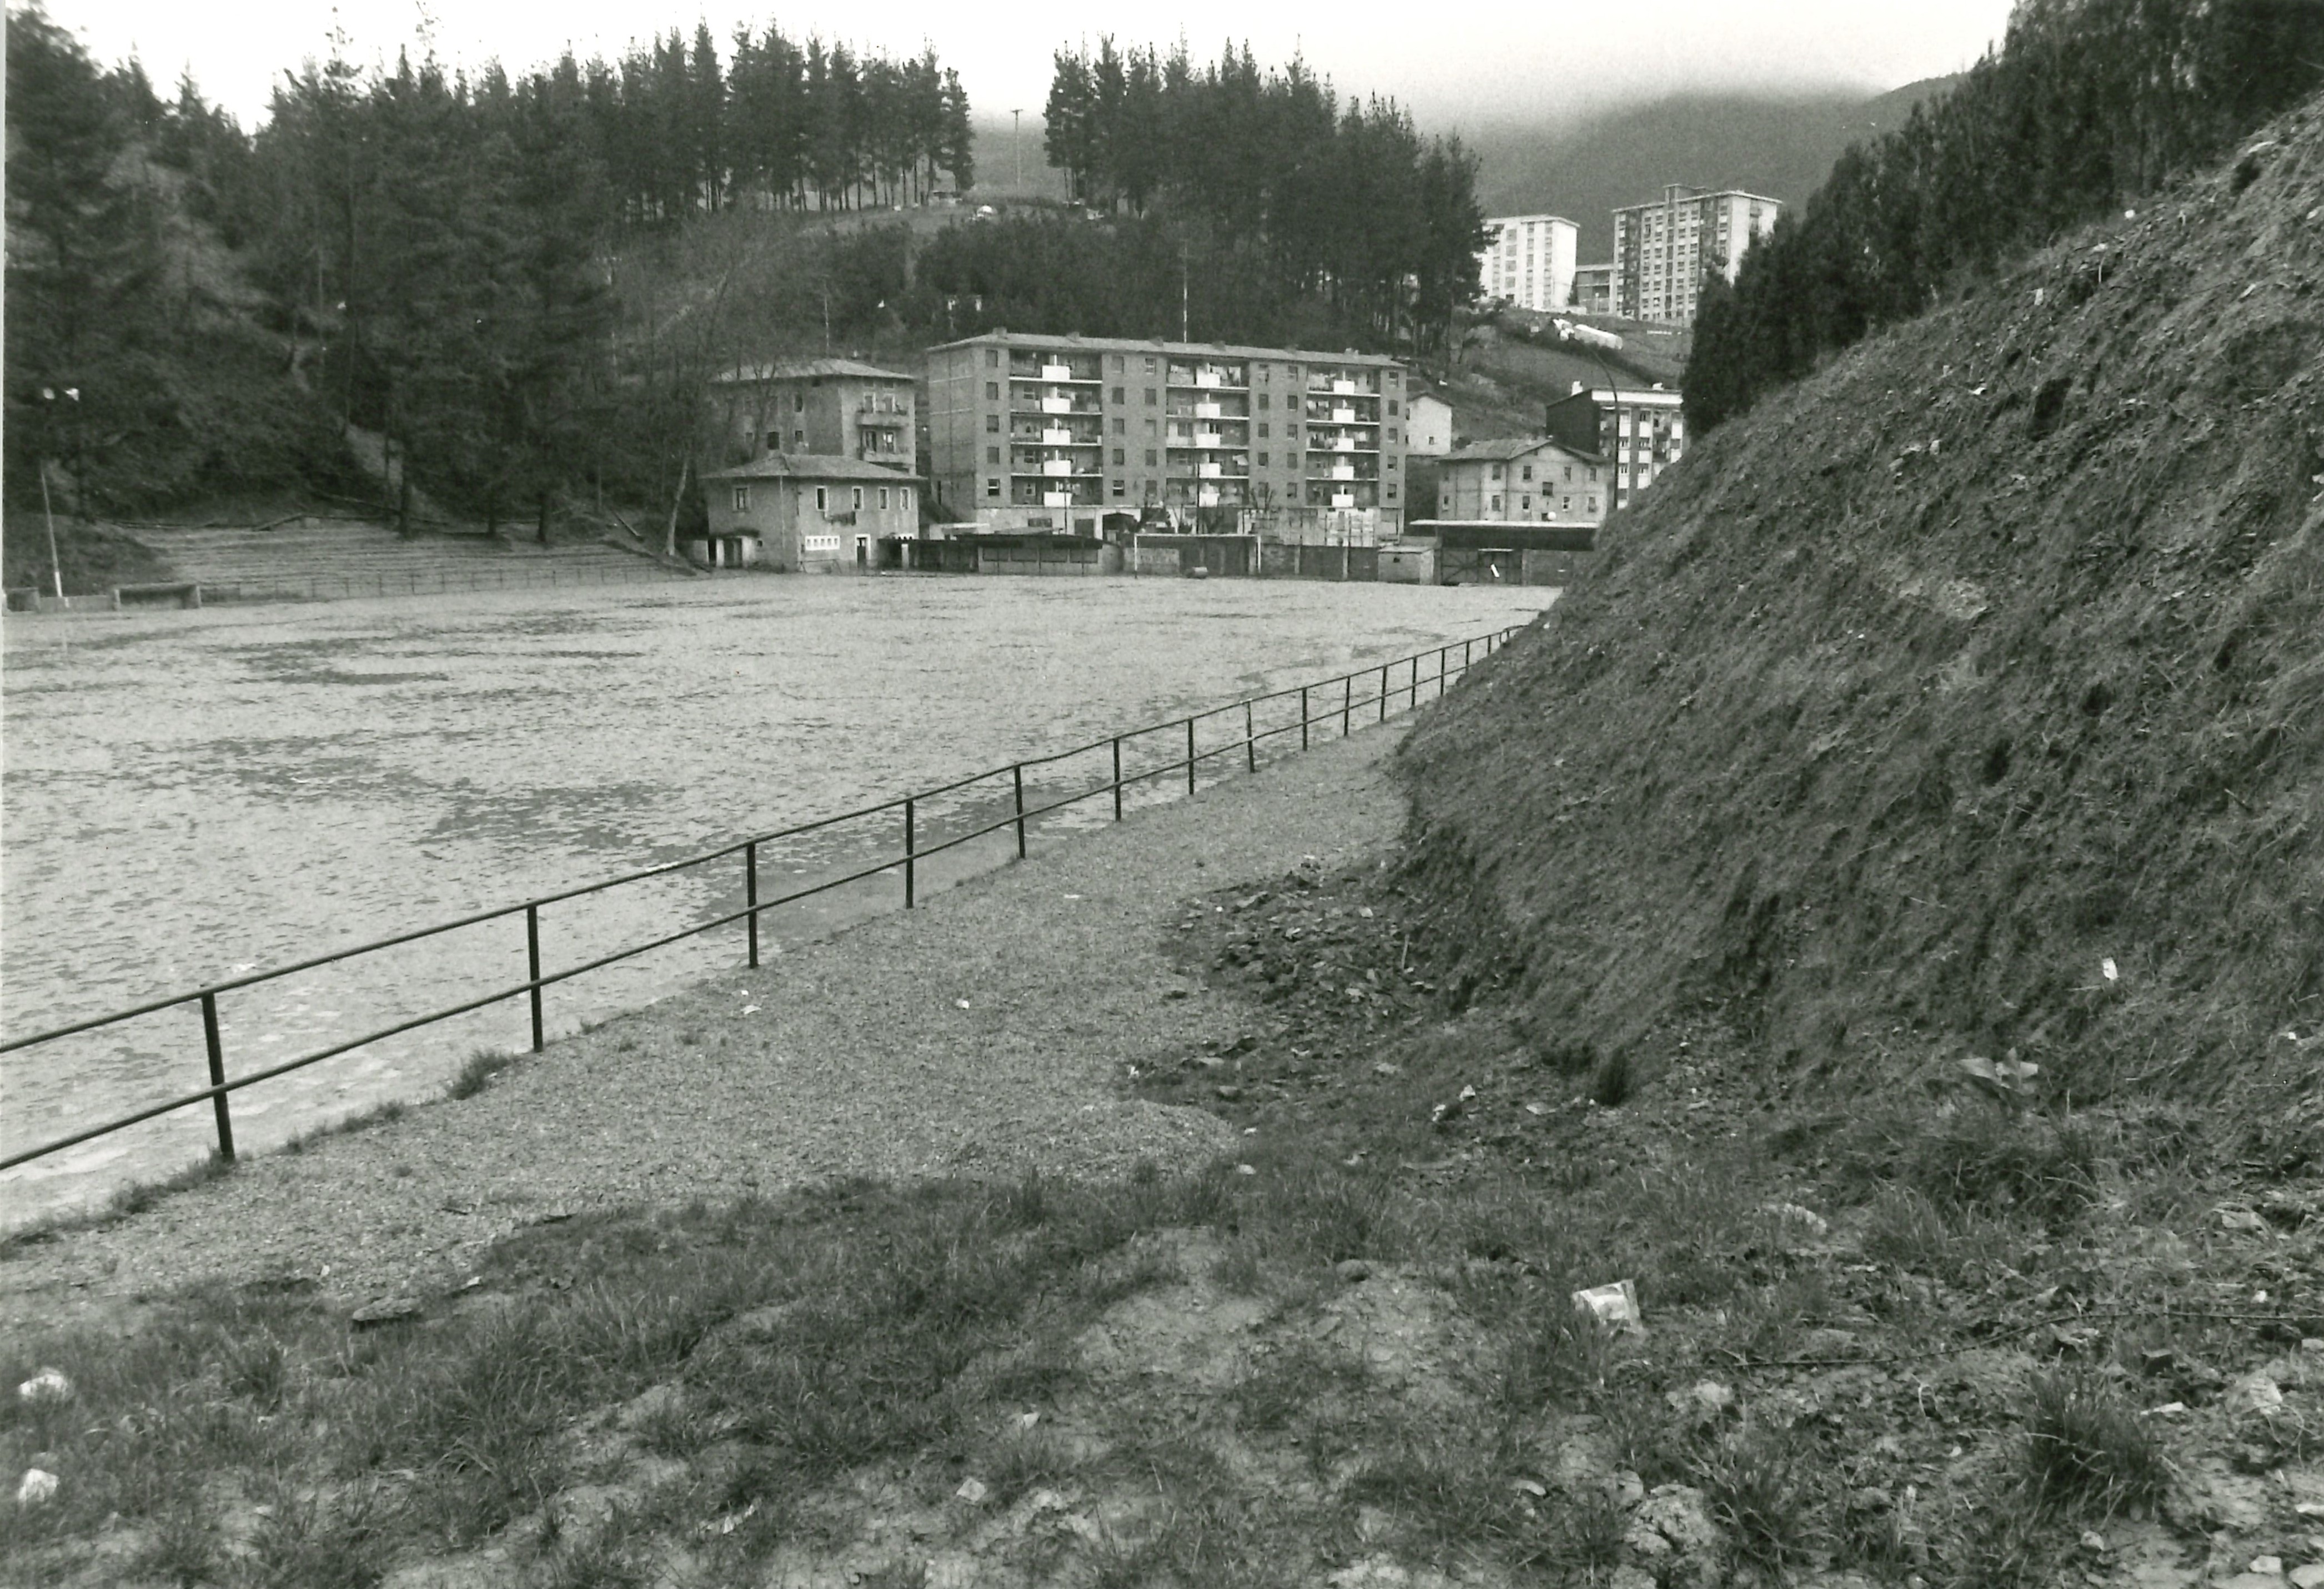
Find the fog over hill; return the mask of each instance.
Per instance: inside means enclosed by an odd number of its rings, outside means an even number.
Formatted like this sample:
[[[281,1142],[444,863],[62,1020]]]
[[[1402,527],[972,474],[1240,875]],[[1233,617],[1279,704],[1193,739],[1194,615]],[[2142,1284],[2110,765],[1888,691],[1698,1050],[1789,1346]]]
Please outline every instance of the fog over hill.
[[[1957,77],[1926,79],[1874,96],[1849,87],[1778,96],[1731,93],[1680,95],[1568,122],[1551,117],[1489,123],[1463,135],[1480,158],[1480,195],[1489,215],[1555,213],[1577,222],[1583,263],[1612,257],[1612,209],[1655,198],[1665,182],[1708,188],[1740,188],[1798,206],[1820,186],[1848,145],[1900,124],[1915,101],[1950,90]]]

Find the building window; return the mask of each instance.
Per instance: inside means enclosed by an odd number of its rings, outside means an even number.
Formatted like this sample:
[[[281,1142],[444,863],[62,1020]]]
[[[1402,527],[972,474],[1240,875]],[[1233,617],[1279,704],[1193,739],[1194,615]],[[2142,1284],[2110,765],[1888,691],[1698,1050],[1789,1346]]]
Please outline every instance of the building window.
[[[1388,441],[1392,445],[1397,444],[1399,439],[1398,428],[1395,427],[1388,427]]]
[[[864,492],[863,488],[860,487],[852,488],[852,509],[858,511],[862,510],[864,504]]]
[[[1259,467],[1265,468],[1268,466],[1269,461],[1269,454],[1263,451],[1257,454],[1257,463]]]
[[[1259,409],[1264,412],[1271,408],[1271,394],[1262,391],[1259,396]]]
[[[1497,463],[1490,465],[1489,472],[1489,479],[1496,481],[1503,480],[1503,465]]]
[[[988,367],[998,367],[1001,361],[1000,350],[996,348],[987,348],[986,353],[986,362]]]
[[[766,445],[770,451],[779,450],[780,446],[780,431],[767,432]]]
[[[1111,400],[1114,404],[1119,405],[1126,404],[1126,389],[1120,386],[1117,386],[1112,389]]]
[[[1522,480],[1528,482],[1532,481],[1534,477],[1534,471],[1531,464],[1522,466]]]
[[[1503,510],[1503,498],[1497,494],[1490,497],[1490,510],[1497,512]]]
[[[750,511],[750,497],[749,487],[744,484],[738,484],[733,487],[732,495],[732,502],[733,511],[737,514],[744,514]]]
[[[883,512],[890,508],[890,488],[882,487],[878,489],[878,506]]]
[[[815,489],[816,506],[818,513],[826,513],[828,510],[828,494],[826,487],[819,486]]]
[[[1144,422],[1144,433],[1148,439],[1154,438],[1157,434],[1157,421],[1152,418],[1148,418]]]
[[[1286,437],[1296,441],[1299,436],[1299,426],[1294,421],[1293,423],[1286,423]]]
[[[1144,372],[1149,375],[1157,373],[1157,359],[1154,356],[1147,356],[1144,360]]]
[[[999,499],[1001,493],[1001,482],[996,478],[989,478],[985,481],[987,499]]]
[[[1526,512],[1531,512],[1531,500],[1530,495],[1521,496],[1520,510]]]
[[[1157,455],[1157,450],[1148,448],[1144,453],[1144,464],[1147,468],[1154,468],[1158,466]]]
[[[1269,422],[1262,421],[1257,425],[1257,435],[1259,439],[1267,439],[1269,435]]]
[[[1157,405],[1157,389],[1149,387],[1144,390],[1144,399],[1146,406],[1151,407]]]
[[[1111,460],[1114,466],[1120,467],[1125,464],[1125,449],[1120,447],[1112,448]]]
[[[1395,417],[1398,415],[1398,400],[1395,399],[1388,399],[1387,405],[1387,411],[1389,417]]]
[[[1124,371],[1126,364],[1125,356],[1118,354],[1111,356],[1111,368],[1116,372],[1120,372]]]
[[[908,512],[911,511],[914,506],[911,487],[899,487],[899,506],[901,510]]]
[[[1111,493],[1115,500],[1122,500],[1126,495],[1126,481],[1117,477],[1111,482]]]
[[[985,428],[988,433],[998,433],[1000,429],[1000,416],[996,413],[988,413],[985,417]]]
[[[1001,449],[996,445],[991,445],[987,447],[987,462],[989,465],[998,465],[1001,461]]]
[[[804,392],[794,390],[794,412],[801,412],[804,409]]]
[[[998,400],[1000,397],[999,382],[988,381],[985,387],[985,394],[987,400]]]
[[[804,435],[803,430],[794,429],[792,436],[793,451],[804,451]]]
[[[1125,418],[1117,417],[1112,419],[1113,433],[1118,436],[1126,435],[1127,423]]]

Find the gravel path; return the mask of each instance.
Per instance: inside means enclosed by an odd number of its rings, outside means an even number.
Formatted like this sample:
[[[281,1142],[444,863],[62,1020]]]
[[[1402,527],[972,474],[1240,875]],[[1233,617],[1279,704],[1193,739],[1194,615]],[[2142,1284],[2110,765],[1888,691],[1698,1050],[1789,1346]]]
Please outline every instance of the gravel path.
[[[1232,1135],[1213,1116],[1120,1097],[1121,1066],[1234,1033],[1238,1006],[1177,975],[1166,955],[1179,903],[1201,892],[1277,877],[1308,853],[1339,866],[1394,839],[1404,810],[1380,764],[1403,733],[1397,723],[1228,781],[1094,834],[1053,839],[1031,859],[761,966],[728,974],[564,1042],[501,1075],[477,1098],[420,1107],[393,1122],[248,1162],[234,1175],[168,1199],[138,1217],[23,1249],[0,1264],[0,1324],[28,1325],[198,1281],[306,1275],[350,1301],[456,1284],[492,1240],[558,1212],[750,1195],[844,1175],[1105,1174],[1148,1157],[1167,1168],[1216,1153]]]

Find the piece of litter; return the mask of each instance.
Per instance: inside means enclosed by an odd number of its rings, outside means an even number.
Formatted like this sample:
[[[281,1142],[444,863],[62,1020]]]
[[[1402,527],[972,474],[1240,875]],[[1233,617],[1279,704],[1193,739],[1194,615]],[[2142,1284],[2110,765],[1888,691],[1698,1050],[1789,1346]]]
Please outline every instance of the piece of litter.
[[[2118,979],[2118,969],[2115,960],[2110,957],[2102,959],[2100,968],[2102,975],[2110,983]]]
[[[62,1372],[53,1367],[42,1367],[16,1388],[21,1400],[34,1404],[70,1401],[74,1393],[71,1382]]]
[[[1626,1334],[1641,1335],[1645,1332],[1633,1281],[1626,1280],[1572,1292],[1574,1309],[1591,1314],[1602,1327]]]
[[[1528,1102],[1523,1106],[1526,1112],[1535,1116],[1544,1116],[1550,1112],[1547,1106],[1539,1102]]]
[[[2146,1417],[2175,1418],[2186,1415],[2188,1409],[2183,1402],[2172,1401],[2144,1410],[2140,1416]],[[2319,1508],[2319,1513],[2324,1513],[2324,1508]]]
[[[1076,893],[1067,893],[1063,895],[1063,897],[1067,900],[1077,901],[1082,899],[1084,896]]]
[[[2282,1576],[2283,1570],[2283,1565],[2280,1557],[2271,1555],[2259,1557],[2251,1560],[2247,1568],[2249,1572],[2266,1576]]]
[[[2233,1231],[2257,1231],[2265,1229],[2265,1221],[2260,1215],[2248,1209],[2232,1208],[2221,1208],[2218,1213],[2219,1224],[2223,1229]]]
[[[966,1011],[971,1008],[970,1001],[965,998],[955,999],[956,1007]]]
[[[745,1015],[757,1013],[761,1010],[761,1006],[755,1004],[744,1006],[741,1013]]]
[[[1236,1167],[1236,1173],[1244,1176],[1255,1176],[1258,1172],[1253,1165],[1247,1163],[1239,1163]]]
[[[54,1498],[60,1481],[55,1474],[38,1468],[30,1468],[23,1474],[15,1496],[16,1503],[21,1507],[42,1504]]]
[[[1545,1498],[1547,1492],[1546,1487],[1538,1481],[1527,1478],[1521,1478],[1512,1481],[1512,1487],[1536,1499]]]
[[[1018,1428],[1021,1431],[1030,1431],[1038,1423],[1041,1414],[1037,1410],[1025,1412],[1019,1416],[1016,1421]]]
[[[964,1480],[955,1492],[955,1497],[971,1505],[980,1505],[988,1493],[987,1487],[980,1481],[973,1477]]]

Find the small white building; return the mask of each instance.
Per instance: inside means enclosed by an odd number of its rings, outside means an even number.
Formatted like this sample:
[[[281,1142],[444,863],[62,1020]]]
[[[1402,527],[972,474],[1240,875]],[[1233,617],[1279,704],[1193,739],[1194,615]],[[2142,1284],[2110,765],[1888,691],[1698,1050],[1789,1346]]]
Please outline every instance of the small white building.
[[[688,559],[709,567],[767,566],[781,572],[869,571],[878,565],[881,537],[917,536],[919,512],[917,480],[886,465],[843,457],[771,452],[743,464],[704,475],[709,521],[708,535],[684,542]]]
[[[1406,453],[1416,457],[1442,457],[1452,450],[1452,409],[1447,402],[1430,392],[1413,393],[1408,403],[1406,431]]]

